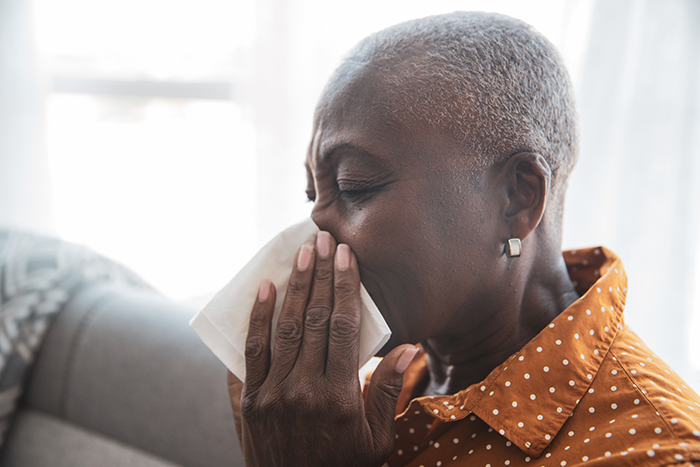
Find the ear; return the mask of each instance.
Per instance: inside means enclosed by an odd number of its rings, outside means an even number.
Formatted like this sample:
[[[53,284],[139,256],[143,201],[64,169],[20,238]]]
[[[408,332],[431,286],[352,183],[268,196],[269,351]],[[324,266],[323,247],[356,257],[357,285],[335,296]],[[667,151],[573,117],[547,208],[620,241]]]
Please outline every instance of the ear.
[[[511,238],[525,239],[535,230],[542,220],[550,193],[551,181],[551,168],[542,155],[531,153],[518,153],[509,157],[503,168],[507,193],[507,206],[505,212],[505,220],[510,232],[505,233]]]

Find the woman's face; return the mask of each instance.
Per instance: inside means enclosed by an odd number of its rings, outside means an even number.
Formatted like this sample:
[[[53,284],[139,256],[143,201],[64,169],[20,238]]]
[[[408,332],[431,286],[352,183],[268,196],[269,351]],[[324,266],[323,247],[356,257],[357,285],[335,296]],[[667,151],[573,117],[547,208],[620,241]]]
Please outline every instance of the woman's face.
[[[499,287],[497,269],[502,266],[503,243],[497,232],[500,214],[499,201],[504,195],[490,180],[490,174],[473,170],[470,158],[454,140],[421,123],[405,123],[389,117],[381,101],[381,93],[370,77],[364,76],[336,86],[324,96],[317,110],[312,140],[307,161],[309,198],[316,200],[311,217],[321,229],[329,231],[339,243],[347,243],[358,258],[362,281],[394,333],[384,351],[402,343],[417,343],[429,338],[461,336],[488,320],[483,310],[492,308],[495,299],[492,292]]]

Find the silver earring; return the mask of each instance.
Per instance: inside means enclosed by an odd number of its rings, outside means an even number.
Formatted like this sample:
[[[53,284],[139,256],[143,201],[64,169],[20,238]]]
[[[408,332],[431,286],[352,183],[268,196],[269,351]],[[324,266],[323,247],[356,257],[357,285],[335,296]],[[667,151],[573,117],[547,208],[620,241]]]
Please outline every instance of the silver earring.
[[[522,250],[522,244],[520,238],[510,238],[506,244],[506,253],[508,257],[517,257],[521,256]]]

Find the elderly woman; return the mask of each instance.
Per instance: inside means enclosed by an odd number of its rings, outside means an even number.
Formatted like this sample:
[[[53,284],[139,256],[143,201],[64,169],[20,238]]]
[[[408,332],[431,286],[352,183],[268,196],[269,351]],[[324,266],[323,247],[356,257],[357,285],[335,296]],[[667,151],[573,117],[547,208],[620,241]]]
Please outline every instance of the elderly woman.
[[[403,23],[366,38],[348,56],[329,81],[317,107],[307,161],[309,198],[315,202],[312,217],[321,230],[314,245],[302,245],[296,260],[271,352],[271,318],[277,292],[268,280],[262,283],[252,315],[246,350],[247,379],[243,388],[231,375],[230,392],[244,456],[249,466],[371,466],[524,465],[537,461],[537,465],[687,465],[700,459],[700,398],[625,326],[622,316],[627,288],[624,270],[616,256],[604,248],[560,252],[563,202],[567,179],[578,155],[576,114],[569,77],[553,45],[526,24],[506,17],[481,13],[456,13]],[[360,277],[394,333],[363,395],[357,376]]]

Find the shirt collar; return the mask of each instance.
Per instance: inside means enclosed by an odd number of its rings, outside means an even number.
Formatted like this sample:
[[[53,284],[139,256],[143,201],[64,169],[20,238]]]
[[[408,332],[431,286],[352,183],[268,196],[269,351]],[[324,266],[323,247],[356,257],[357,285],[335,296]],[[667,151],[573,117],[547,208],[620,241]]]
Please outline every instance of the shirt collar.
[[[406,411],[421,408],[435,419],[448,423],[463,419],[473,413],[529,455],[536,457],[549,445],[587,391],[619,330],[623,327],[623,313],[627,289],[627,279],[619,258],[607,249],[601,247],[563,252],[570,276],[581,297],[565,310],[518,352],[492,371],[483,381],[453,395],[421,397],[413,400]],[[425,375],[426,360],[421,359],[406,373],[410,375]],[[524,423],[523,412],[531,413],[535,412],[540,423]],[[405,388],[410,393],[415,384],[415,376],[412,381],[406,381]]]

